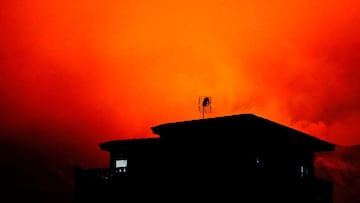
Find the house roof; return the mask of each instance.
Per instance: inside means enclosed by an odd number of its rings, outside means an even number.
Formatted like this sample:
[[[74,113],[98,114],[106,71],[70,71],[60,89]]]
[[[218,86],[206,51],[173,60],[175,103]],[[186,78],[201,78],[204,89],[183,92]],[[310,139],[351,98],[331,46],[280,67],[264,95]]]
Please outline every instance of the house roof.
[[[138,147],[136,148],[140,147],[140,148],[146,145],[157,144],[158,144],[159,140],[158,138],[137,138],[133,139],[129,139],[119,140],[107,141],[109,142],[100,143],[100,149],[106,151],[113,151],[120,150],[125,148]]]
[[[169,123],[159,125],[151,128],[154,134],[158,135],[164,139],[176,139],[174,140],[188,139],[189,142],[202,139],[227,140],[238,143],[238,145],[244,145],[257,146],[262,148],[271,146],[276,148],[277,146],[290,148],[294,147],[309,150],[314,152],[321,151],[331,151],[335,149],[335,145],[329,142],[317,138],[313,136],[270,120],[251,114],[239,114],[235,115],[227,116],[203,119]]]

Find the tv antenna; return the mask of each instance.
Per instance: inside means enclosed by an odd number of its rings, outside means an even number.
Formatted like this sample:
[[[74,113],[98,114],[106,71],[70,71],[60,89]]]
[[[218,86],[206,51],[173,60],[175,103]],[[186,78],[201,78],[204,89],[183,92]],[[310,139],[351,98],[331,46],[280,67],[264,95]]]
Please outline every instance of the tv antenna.
[[[204,118],[205,113],[211,113],[212,109],[211,108],[211,97],[209,96],[199,96],[198,103],[199,112],[202,113],[203,120]]]

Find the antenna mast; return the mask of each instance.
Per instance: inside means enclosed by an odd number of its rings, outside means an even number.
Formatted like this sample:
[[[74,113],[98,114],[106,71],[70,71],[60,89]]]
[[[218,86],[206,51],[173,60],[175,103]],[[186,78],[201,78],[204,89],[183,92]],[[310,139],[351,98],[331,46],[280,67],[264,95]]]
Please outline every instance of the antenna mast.
[[[211,113],[212,109],[211,108],[211,97],[209,96],[199,96],[198,104],[199,112],[202,113],[202,117],[204,120],[205,114],[206,113]]]

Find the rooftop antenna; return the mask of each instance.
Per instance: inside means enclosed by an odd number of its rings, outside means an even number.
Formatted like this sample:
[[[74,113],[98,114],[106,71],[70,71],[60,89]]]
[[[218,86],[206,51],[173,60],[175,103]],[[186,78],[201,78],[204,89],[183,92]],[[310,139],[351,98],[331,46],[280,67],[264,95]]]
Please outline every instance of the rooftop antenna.
[[[209,96],[199,96],[198,103],[199,112],[202,113],[202,116],[204,120],[204,118],[205,113],[211,113],[211,97]]]

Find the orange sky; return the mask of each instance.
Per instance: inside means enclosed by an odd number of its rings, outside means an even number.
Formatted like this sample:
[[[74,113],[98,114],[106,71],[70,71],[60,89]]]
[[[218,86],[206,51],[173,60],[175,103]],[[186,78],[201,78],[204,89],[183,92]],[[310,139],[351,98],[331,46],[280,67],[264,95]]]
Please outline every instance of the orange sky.
[[[212,96],[212,113],[205,116],[212,117],[244,113],[252,113],[306,132],[325,140],[344,145],[360,144],[360,94],[360,11],[360,4],[357,0],[327,1],[300,0],[250,1],[229,0],[221,1],[202,0],[198,1],[182,0],[177,2],[161,0],[118,1],[112,0],[97,1],[85,0],[15,0],[0,2],[0,113],[1,140],[52,149],[54,154],[65,149],[81,153],[81,149],[90,149],[95,153],[99,153],[98,143],[114,139],[153,136],[149,127],[163,123],[201,118],[197,102],[200,95]]]

